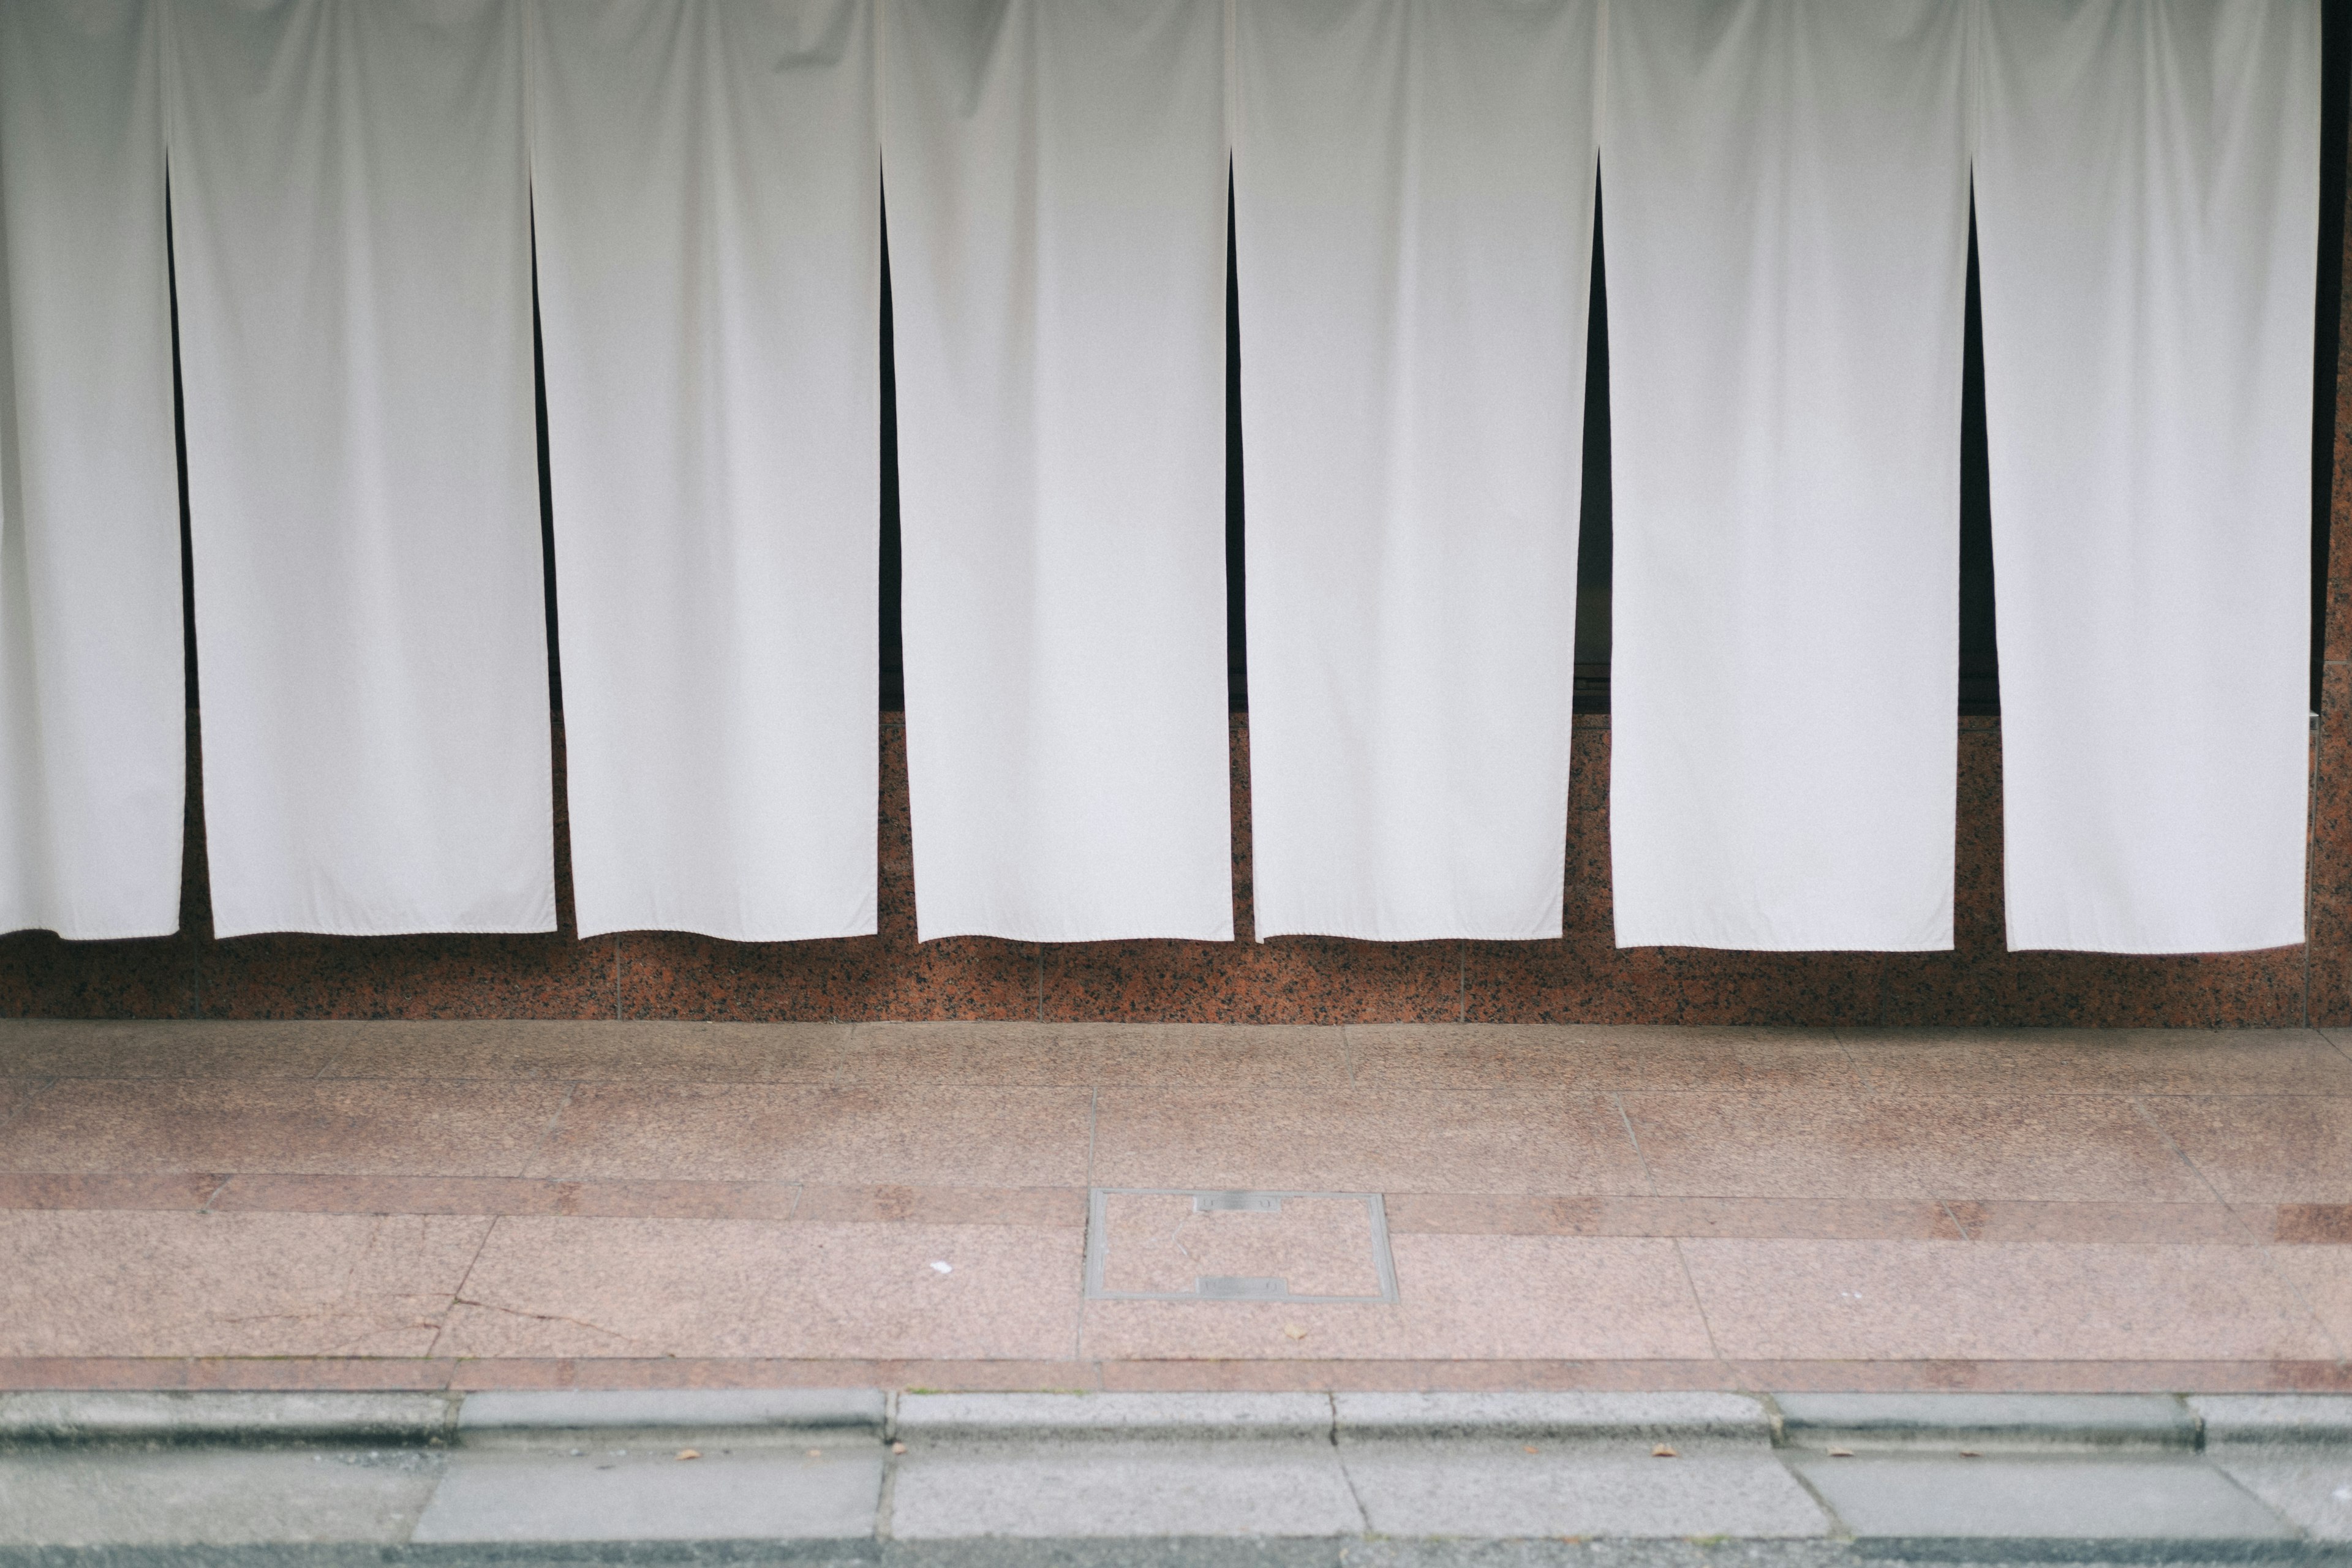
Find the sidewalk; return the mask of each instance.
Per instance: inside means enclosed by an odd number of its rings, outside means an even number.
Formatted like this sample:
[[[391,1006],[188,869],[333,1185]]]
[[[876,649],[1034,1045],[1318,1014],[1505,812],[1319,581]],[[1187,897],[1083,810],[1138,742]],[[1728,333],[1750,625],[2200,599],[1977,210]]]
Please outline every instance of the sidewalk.
[[[2352,1391],[2352,1056],[2323,1032],[1876,1032],[1591,1027],[465,1023],[132,1024],[0,1021],[0,1389],[450,1389],[774,1387],[1179,1390]]]
[[[1874,1560],[2352,1563],[2352,1398],[2338,1396],[1784,1395],[1776,1400],[1722,1394],[903,1394],[846,1390],[431,1394],[0,1394],[0,1563],[266,1564],[646,1562],[1143,1564],[1739,1564],[1842,1568]]]

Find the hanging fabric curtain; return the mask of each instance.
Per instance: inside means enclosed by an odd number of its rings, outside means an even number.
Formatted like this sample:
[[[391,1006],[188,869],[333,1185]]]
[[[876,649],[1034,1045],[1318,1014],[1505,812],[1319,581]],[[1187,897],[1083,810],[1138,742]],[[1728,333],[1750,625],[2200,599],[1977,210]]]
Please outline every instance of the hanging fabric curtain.
[[[149,0],[6,0],[0,4],[0,931],[43,926],[71,939],[168,935],[177,929],[185,773],[183,640],[160,78],[160,7]]]
[[[871,0],[532,0],[532,191],[544,352],[573,873],[580,932],[677,928],[743,942],[847,936],[876,931],[879,208]]]
[[[1550,937],[1560,933],[1571,710],[1576,563],[1598,91],[1599,0],[1255,0],[1240,7],[1234,172],[1244,374],[1254,889],[1257,935],[1307,932],[1380,940]]]
[[[2151,952],[2256,949],[2302,942],[2306,788],[2312,347],[2319,148],[2319,11],[2315,0],[2231,5],[2203,0],[2088,0],[1989,8],[1976,179],[2002,712],[2008,946]]]
[[[893,291],[902,512],[904,657],[918,922],[922,938],[969,932],[1044,941],[1231,935],[1223,552],[1224,8],[1222,1],[896,0],[885,7],[883,134]]]
[[[174,0],[167,81],[211,882],[217,933],[295,930],[356,934],[548,930],[554,925],[548,693],[536,479],[520,7],[499,0]]]
[[[1942,949],[1951,945],[1958,659],[1958,480],[1968,195],[1963,101],[1965,5],[1955,0],[1642,0],[1611,10],[1601,171],[1609,289],[1614,537],[1612,823],[1617,942],[1747,949]]]

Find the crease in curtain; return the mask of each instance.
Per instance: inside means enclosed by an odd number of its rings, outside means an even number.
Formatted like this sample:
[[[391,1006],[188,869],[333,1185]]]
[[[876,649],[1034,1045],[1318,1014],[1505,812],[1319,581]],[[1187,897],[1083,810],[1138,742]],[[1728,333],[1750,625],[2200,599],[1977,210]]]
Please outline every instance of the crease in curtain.
[[[2320,27],[2316,0],[2230,5],[2207,0],[2067,0],[2064,4],[1985,7],[1976,178],[1993,544],[1998,571],[2008,947],[2153,953],[2252,950],[2303,942],[2307,801],[2311,367],[2319,168]]]
[[[185,768],[178,490],[173,439],[160,55],[162,15],[156,0],[9,0],[0,6],[0,931],[46,927],[70,940],[165,936],[178,930]]]
[[[1377,940],[1556,937],[1561,932],[1586,343],[1599,88],[1599,0],[1261,0],[1239,7],[1235,180],[1245,454],[1253,879],[1256,934],[1311,933]]]
[[[1968,7],[1958,0],[1643,0],[1611,10],[1601,160],[1609,279],[1613,522],[1612,844],[1617,943],[1770,950],[1937,950],[1951,946],[1956,747],[1958,443],[1968,195],[1964,85]]]
[[[541,931],[554,929],[549,700],[536,464],[520,6],[497,0],[172,0],[166,76],[203,729],[205,808],[215,932]]]
[[[1225,5],[1219,0],[1135,0],[1076,5],[1039,0],[896,0],[883,8],[883,141],[892,274],[902,517],[905,684],[918,925],[921,939],[965,933],[1053,942],[1159,937],[1229,941],[1233,933],[1224,624]]]
[[[879,202],[872,0],[530,0],[533,195],[544,353],[572,858],[580,932],[676,928],[745,942],[866,934],[876,931]]]

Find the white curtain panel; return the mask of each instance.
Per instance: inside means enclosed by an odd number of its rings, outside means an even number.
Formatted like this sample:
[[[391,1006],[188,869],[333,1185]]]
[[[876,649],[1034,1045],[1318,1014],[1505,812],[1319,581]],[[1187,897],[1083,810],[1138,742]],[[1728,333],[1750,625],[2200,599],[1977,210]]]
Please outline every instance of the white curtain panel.
[[[1160,937],[1231,939],[1223,521],[1226,155],[1223,0],[893,0],[884,7],[883,133],[894,308],[903,536],[905,672],[918,924],[922,939],[966,932],[1045,941]]]
[[[544,350],[573,871],[580,932],[677,928],[743,942],[849,936],[876,931],[879,201],[871,0],[533,0],[530,46],[533,205]]]
[[[521,7],[503,0],[173,0],[166,74],[201,691],[206,826],[215,928],[222,936],[277,929],[345,933],[545,931],[554,926],[548,699],[533,407]]]
[[[1240,6],[1234,168],[1244,383],[1254,876],[1257,935],[1311,932],[1378,940],[1554,937],[1560,933],[1572,690],[1576,562],[1598,100],[1599,0],[1251,0]]]
[[[0,4],[0,931],[43,926],[71,939],[167,935],[177,928],[185,771],[177,476],[173,445],[158,5],[149,0],[6,0]]]
[[[1976,174],[2003,732],[2008,945],[2011,948],[2157,952],[2259,949],[2304,940],[2312,366],[2319,120],[2319,11],[2315,0],[2101,0],[1989,6]]]
[[[1609,290],[1614,506],[1612,816],[1617,942],[1751,949],[1937,950],[1951,946],[1956,749],[1958,439],[1968,208],[1962,0],[1639,0],[1610,12],[1601,184]]]

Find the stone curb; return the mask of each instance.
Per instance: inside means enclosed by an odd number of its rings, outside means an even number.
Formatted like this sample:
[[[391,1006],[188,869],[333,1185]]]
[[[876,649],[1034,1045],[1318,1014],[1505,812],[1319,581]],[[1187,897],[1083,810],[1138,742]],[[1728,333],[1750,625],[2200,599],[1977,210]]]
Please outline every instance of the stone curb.
[[[268,1441],[365,1441],[414,1444],[447,1440],[456,1430],[460,1395],[440,1394],[383,1393],[135,1392],[0,1392],[0,1442],[56,1444],[135,1441],[243,1443]]]
[[[568,1390],[487,1392],[466,1395],[456,1422],[461,1436],[509,1433],[636,1429],[732,1431],[767,1428],[881,1436],[886,1423],[886,1396],[877,1389]]]
[[[1587,1440],[1745,1443],[1768,1447],[1773,1436],[1770,1414],[1761,1400],[1748,1395],[1710,1393],[1613,1394],[1340,1394],[1333,1396],[1339,1441],[1407,1439]]]
[[[1990,1450],[2193,1450],[2200,1445],[2197,1416],[2179,1396],[2161,1394],[1792,1394],[1774,1395],[1777,1445],[1785,1447],[1918,1450],[1968,1447]]]
[[[2194,1395],[2186,1402],[2200,1424],[2207,1446],[2285,1443],[2352,1444],[2352,1395],[2306,1394],[2258,1394],[2251,1395]]]
[[[1016,1441],[1329,1438],[1333,1428],[1332,1401],[1328,1394],[1298,1393],[1171,1394],[903,1394],[898,1398],[891,1436],[909,1441]]]
[[[1314,1437],[1346,1442],[1425,1439],[1707,1441],[1792,1448],[2180,1451],[2209,1445],[2352,1444],[2352,1395],[1781,1394],[1767,1399],[1732,1394],[954,1394],[887,1395],[876,1388],[413,1393],[125,1391],[0,1391],[0,1443],[22,1445],[137,1441],[241,1443],[327,1441],[425,1444],[569,1430],[807,1430],[923,1441]]]

